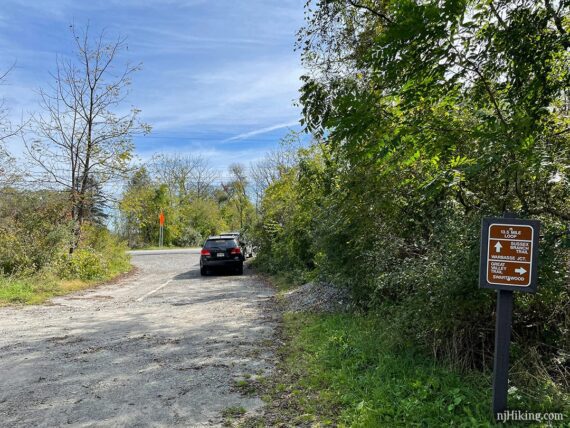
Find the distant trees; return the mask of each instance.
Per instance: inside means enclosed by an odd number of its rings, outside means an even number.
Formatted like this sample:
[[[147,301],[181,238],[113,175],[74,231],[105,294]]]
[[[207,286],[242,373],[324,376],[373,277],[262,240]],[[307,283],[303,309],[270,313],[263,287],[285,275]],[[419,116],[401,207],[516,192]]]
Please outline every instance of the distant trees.
[[[296,132],[292,131],[283,138],[279,143],[279,147],[271,150],[260,160],[250,165],[250,178],[255,198],[256,208],[258,208],[265,191],[272,183],[281,178],[283,174],[295,166],[298,158],[298,151],[301,147],[300,134]]]
[[[106,186],[113,181],[124,176],[127,171],[133,148],[131,138],[134,133],[150,131],[147,126],[137,121],[138,110],[133,109],[127,114],[121,112],[132,74],[140,69],[140,65],[118,64],[119,55],[126,46],[124,38],[109,42],[103,33],[96,37],[91,37],[88,26],[84,31],[78,31],[72,26],[72,34],[75,45],[75,56],[71,59],[58,58],[52,86],[47,90],[41,90],[41,113],[32,116],[30,130],[33,136],[24,139],[27,153],[39,174],[35,177],[38,182],[65,190],[69,195],[71,217],[75,223],[75,241],[71,247],[71,252],[80,239],[81,227],[93,210],[93,204],[98,201],[104,201],[108,195]]]
[[[128,241],[130,247],[137,247],[158,243],[158,217],[161,211],[165,211],[169,226],[172,222],[170,206],[172,198],[169,193],[167,185],[158,183],[153,180],[145,167],[142,167],[133,172],[120,201],[119,206],[122,218],[120,234]],[[172,234],[169,227],[169,232],[164,238],[167,244]]]
[[[246,230],[254,221],[254,210],[249,198],[249,183],[244,166],[237,164],[231,166],[229,170],[230,178],[227,182],[220,182],[219,173],[213,170],[208,161],[200,156],[184,156],[176,154],[160,154],[153,157],[146,167],[142,167],[133,173],[123,193],[120,204],[121,220],[120,233],[127,239],[131,247],[154,245],[158,242],[158,217],[161,210],[166,215],[164,244],[182,246],[199,245],[207,236],[231,230]]]
[[[249,219],[251,219],[252,209],[253,208],[248,196],[248,192],[249,182],[246,174],[244,165],[236,163],[229,166],[228,170],[231,178],[228,183],[222,183],[222,187],[227,196],[226,197],[227,204],[226,211],[233,209],[237,213],[238,224],[236,225],[239,230],[243,230]]]
[[[171,197],[201,199],[211,195],[213,185],[217,175],[206,159],[201,156],[192,156],[176,154],[159,154],[154,156],[150,163],[150,167],[155,177],[162,183],[167,185],[170,193]]]

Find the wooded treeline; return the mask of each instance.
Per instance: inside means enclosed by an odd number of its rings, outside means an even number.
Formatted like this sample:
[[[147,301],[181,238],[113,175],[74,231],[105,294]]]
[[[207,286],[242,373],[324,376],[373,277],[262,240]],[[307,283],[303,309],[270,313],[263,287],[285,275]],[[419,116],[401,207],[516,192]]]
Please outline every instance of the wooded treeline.
[[[159,227],[158,216],[162,211],[165,217],[164,234],[164,246],[200,246],[208,236],[230,231],[240,231],[246,234],[254,222],[256,211],[248,194],[250,185],[245,166],[237,163],[230,166],[228,172],[223,175],[212,167],[208,160],[200,156],[167,155],[162,154],[156,156],[144,166],[137,169],[131,176],[119,204],[120,216],[118,227],[119,236],[126,239],[131,248],[158,245]]]
[[[460,368],[488,368],[492,365],[495,293],[478,289],[479,237],[481,218],[510,212],[542,221],[538,294],[516,296],[514,319],[513,376],[516,385],[531,385],[546,394],[556,394],[570,387],[570,298],[569,294],[570,150],[570,25],[568,1],[441,1],[319,0],[306,3],[306,26],[299,33],[298,46],[309,74],[303,77],[300,100],[306,129],[315,136],[315,144],[296,153],[296,158],[266,190],[261,203],[261,222],[257,230],[260,251],[257,264],[272,273],[288,272],[298,280],[322,279],[351,289],[361,309],[380,312],[393,333],[393,342],[402,348],[417,347]]]

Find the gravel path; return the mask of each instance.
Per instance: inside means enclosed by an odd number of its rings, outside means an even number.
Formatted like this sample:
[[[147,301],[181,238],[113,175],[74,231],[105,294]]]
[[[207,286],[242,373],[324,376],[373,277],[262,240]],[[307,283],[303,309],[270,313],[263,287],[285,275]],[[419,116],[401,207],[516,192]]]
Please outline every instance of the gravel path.
[[[218,426],[224,423],[220,412],[229,407],[242,406],[252,413],[258,412],[263,404],[259,398],[240,395],[234,388],[235,381],[245,375],[268,373],[272,368],[272,356],[266,345],[272,338],[277,319],[271,308],[272,290],[246,270],[245,276],[220,275],[203,278],[199,276],[197,250],[136,252],[132,261],[139,269],[136,275],[117,284],[101,287],[95,290],[55,299],[48,305],[20,308],[0,308],[0,423],[1,427],[24,426],[183,426],[187,427]]]

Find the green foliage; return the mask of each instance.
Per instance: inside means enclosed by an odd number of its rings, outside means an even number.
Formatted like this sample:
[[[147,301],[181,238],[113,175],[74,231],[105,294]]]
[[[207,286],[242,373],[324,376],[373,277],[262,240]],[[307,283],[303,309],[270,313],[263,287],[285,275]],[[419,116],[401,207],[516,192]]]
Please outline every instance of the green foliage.
[[[183,224],[180,235],[177,239],[178,244],[181,245],[186,242],[190,245],[201,245],[203,240],[209,236],[218,233],[223,232],[227,227],[218,203],[212,199],[197,199],[188,204],[182,205],[179,210],[180,212],[180,217],[179,221]]]
[[[43,302],[48,298],[59,294],[62,288],[55,277],[47,275],[41,275],[37,276],[13,277],[0,276],[0,306],[6,304],[38,304]]]
[[[159,215],[161,211],[165,214],[164,246],[200,246],[208,236],[227,231],[239,230],[246,233],[255,220],[255,211],[247,193],[248,183],[243,171],[243,166],[233,165],[230,170],[233,180],[218,187],[194,181],[193,172],[197,167],[187,163],[183,159],[161,156],[161,162],[153,167],[158,170],[152,175],[143,167],[136,171],[131,178],[120,202],[121,220],[121,234],[128,242],[131,249],[158,245],[159,233]],[[198,160],[201,168],[207,168],[202,158]]]
[[[106,280],[130,270],[130,259],[126,252],[127,246],[104,227],[99,225],[82,224],[79,244],[70,255],[70,243],[75,240],[77,229],[74,222],[70,221],[70,208],[68,195],[62,192],[44,191],[20,191],[12,189],[1,189],[0,202],[0,303],[41,303],[50,297],[81,289],[95,281]]]
[[[69,208],[66,196],[61,193],[45,191],[33,192],[22,192],[10,189],[1,189],[0,194],[0,274],[24,274],[38,271],[48,266],[57,256],[59,252],[67,249],[72,238],[72,225],[67,216]]]
[[[296,277],[300,281],[311,279],[310,272],[315,268],[315,241],[319,218],[317,216],[318,208],[324,202],[323,183],[319,175],[323,168],[324,162],[322,154],[317,146],[310,149],[304,149],[299,152],[299,163],[286,171],[282,171],[280,179],[273,182],[265,191],[261,204],[262,221],[258,225],[255,235],[255,241],[262,249],[258,256],[257,264],[263,269],[270,273],[279,273],[285,270],[290,271],[292,277]]]
[[[285,333],[287,340],[287,350],[283,370],[288,376],[281,376],[274,395],[277,400],[284,393],[288,399],[287,407],[295,410],[292,420],[281,421],[294,424],[299,421],[300,414],[311,422],[337,426],[371,427],[392,426],[456,426],[460,427],[493,426],[490,420],[491,386],[489,377],[476,372],[461,373],[437,364],[412,348],[400,349],[391,342],[393,324],[386,323],[386,312],[365,315],[324,315],[288,314],[285,319]],[[564,412],[570,404],[544,394],[541,398],[511,395],[510,400],[513,409],[541,412]]]
[[[374,316],[289,314],[285,319],[285,333],[287,340],[287,350],[282,369],[290,376],[280,378],[281,386],[277,385],[274,399],[281,399],[279,391],[288,397],[287,407],[295,410],[291,420],[280,421],[289,424],[297,424],[302,414],[306,422],[335,426],[371,427],[392,426],[491,426],[489,418],[490,387],[488,379],[479,374],[470,373],[466,376],[442,367],[410,349],[404,352],[395,351],[383,339],[386,329],[381,319]]]
[[[63,256],[58,270],[58,274],[65,279],[78,278],[83,280],[96,279],[101,278],[106,272],[106,267],[101,256],[87,249],[76,249],[72,255],[67,256]]]
[[[110,233],[106,228],[90,226],[85,226],[82,232],[82,238],[78,248],[71,254],[62,254],[59,261],[54,267],[58,277],[66,279],[80,279],[85,281],[96,280],[103,280],[108,279],[120,273],[127,272],[130,268],[130,258],[127,252],[127,248],[126,243],[121,241],[115,236]]]
[[[439,1],[352,2],[326,0],[311,2],[307,12],[307,25],[300,33],[300,46],[308,72],[300,93],[305,125],[317,140],[311,149],[302,151],[294,165],[267,188],[261,203],[261,218],[257,230],[260,246],[259,265],[270,272],[291,271],[304,280],[318,277],[350,288],[361,307],[370,311],[389,304],[396,334],[394,340],[405,347],[416,346],[460,369],[488,368],[492,359],[494,294],[478,289],[479,230],[482,217],[512,212],[542,221],[544,237],[541,241],[538,294],[517,296],[514,323],[513,364],[515,381],[540,390],[547,382],[568,391],[568,360],[570,315],[568,229],[570,218],[570,128],[567,90],[570,80],[567,30],[569,2],[561,2],[554,11],[547,2],[515,1]]]

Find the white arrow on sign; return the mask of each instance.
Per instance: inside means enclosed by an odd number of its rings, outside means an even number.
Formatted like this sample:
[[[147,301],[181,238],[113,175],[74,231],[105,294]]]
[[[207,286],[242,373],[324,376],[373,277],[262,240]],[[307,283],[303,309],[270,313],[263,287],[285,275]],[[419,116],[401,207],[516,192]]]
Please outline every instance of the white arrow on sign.
[[[521,275],[523,275],[528,271],[524,269],[525,268],[521,268],[523,267],[515,269],[515,272]]]
[[[495,245],[496,252],[499,253],[501,252],[502,246],[500,242],[497,242]]]

